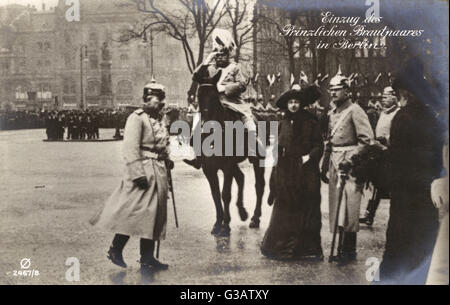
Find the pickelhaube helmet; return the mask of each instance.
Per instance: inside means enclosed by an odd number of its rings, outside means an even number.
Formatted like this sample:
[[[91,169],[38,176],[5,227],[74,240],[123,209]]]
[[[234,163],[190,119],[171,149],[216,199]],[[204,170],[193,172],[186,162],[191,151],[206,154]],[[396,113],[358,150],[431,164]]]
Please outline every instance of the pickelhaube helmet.
[[[152,80],[144,86],[143,93],[143,97],[145,102],[147,96],[157,96],[160,100],[161,101],[165,99],[165,87],[161,84],[157,83],[156,81],[152,76]]]
[[[395,90],[390,86],[388,86],[384,88],[382,95],[385,96],[395,96]]]
[[[330,80],[329,87],[331,89],[337,89],[348,88],[349,86],[349,82],[347,77],[342,73],[340,65],[339,64],[337,74]]]
[[[301,86],[298,84],[293,84],[291,88],[293,90],[301,91],[299,90],[301,90]]]

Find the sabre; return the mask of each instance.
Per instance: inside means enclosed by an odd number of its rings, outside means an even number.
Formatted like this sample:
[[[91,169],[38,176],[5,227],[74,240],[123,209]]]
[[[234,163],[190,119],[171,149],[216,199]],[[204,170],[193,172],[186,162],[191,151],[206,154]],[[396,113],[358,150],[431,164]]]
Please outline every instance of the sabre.
[[[173,182],[172,178],[171,171],[170,169],[167,169],[168,181],[169,187],[169,191],[170,189],[173,204],[173,208],[175,221],[176,227],[177,228],[179,227],[178,223],[178,219],[176,209],[175,197],[174,193]]]
[[[176,209],[175,197],[174,193],[172,175],[171,176],[171,171],[167,166],[167,174],[169,190],[170,190],[173,204],[174,215],[175,219],[176,228],[180,227],[179,226],[178,223],[178,219]],[[156,257],[157,258],[159,258],[160,243],[159,239],[157,242]]]
[[[344,190],[346,181],[348,178],[348,171],[350,170],[349,165],[343,164],[342,163],[339,167],[340,169],[340,173],[339,173],[341,180],[339,191],[338,202],[334,228],[333,234],[332,243],[329,259],[330,263],[337,259],[335,255],[334,257],[334,252],[336,237],[338,229],[339,216],[343,195]],[[340,247],[342,240],[342,235],[340,234],[338,245],[338,255],[339,253]]]

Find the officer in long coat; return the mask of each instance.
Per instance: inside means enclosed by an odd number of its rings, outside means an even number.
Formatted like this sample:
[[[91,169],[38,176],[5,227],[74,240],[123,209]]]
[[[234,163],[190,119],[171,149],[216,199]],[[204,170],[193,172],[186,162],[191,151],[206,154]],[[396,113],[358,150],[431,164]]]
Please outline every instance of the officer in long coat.
[[[126,167],[123,178],[119,186],[108,199],[102,212],[90,222],[103,230],[116,233],[108,253],[108,257],[113,263],[122,267],[126,267],[122,254],[122,251],[130,236],[140,236],[141,272],[145,272],[151,269],[167,269],[168,265],[160,262],[154,258],[155,241],[165,240],[166,230],[168,179],[166,166],[173,167],[173,162],[168,157],[169,134],[161,119],[160,113],[163,105],[162,101],[165,97],[164,87],[155,83],[149,83],[144,89],[144,103],[142,107],[136,110],[128,116],[124,132],[123,153]]]
[[[339,193],[339,167],[342,162],[351,162],[351,157],[357,153],[364,146],[370,144],[374,137],[372,129],[368,118],[365,112],[357,103],[353,103],[349,96],[348,78],[343,75],[339,66],[338,73],[330,81],[330,93],[332,102],[337,106],[329,112],[329,119],[328,134],[326,143],[321,176],[323,181],[329,184],[329,213],[330,229],[332,233],[334,232]],[[343,197],[339,213],[338,224],[339,232],[342,242],[342,247],[338,247],[339,251],[338,258],[342,264],[356,259],[356,234],[359,230],[359,219],[360,205],[362,194],[362,185],[357,184],[353,177],[349,177],[346,183]],[[329,172],[329,178],[326,176]]]

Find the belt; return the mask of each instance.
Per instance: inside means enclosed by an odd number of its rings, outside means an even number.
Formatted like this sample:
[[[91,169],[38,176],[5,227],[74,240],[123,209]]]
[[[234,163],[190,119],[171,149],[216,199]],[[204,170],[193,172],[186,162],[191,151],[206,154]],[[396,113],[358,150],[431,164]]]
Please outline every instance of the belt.
[[[159,159],[159,154],[152,149],[148,147],[142,146],[140,146],[140,148],[142,152],[143,157],[148,158],[155,159]]]
[[[337,146],[339,147],[332,146],[332,152],[345,152],[354,150],[358,148],[358,145],[351,145],[349,146]]]

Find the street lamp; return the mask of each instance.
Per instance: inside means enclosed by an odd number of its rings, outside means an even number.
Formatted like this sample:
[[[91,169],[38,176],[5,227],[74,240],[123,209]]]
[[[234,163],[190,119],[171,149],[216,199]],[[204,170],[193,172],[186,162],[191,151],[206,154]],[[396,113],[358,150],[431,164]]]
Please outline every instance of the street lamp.
[[[84,61],[88,61],[88,46],[84,44],[80,46],[80,95],[81,93],[80,102],[80,107],[82,110],[85,106],[84,83],[84,79],[83,72],[84,71],[83,66]]]
[[[149,42],[150,48],[150,65],[151,77],[155,76],[154,75],[154,70],[153,57],[154,59],[153,52],[153,40],[154,40],[153,36],[153,32],[151,26],[149,29],[150,35],[149,39],[150,41],[148,41],[147,35],[147,31],[144,32],[143,41],[143,43],[146,49],[146,66],[148,69],[148,51],[147,53],[148,42]]]

